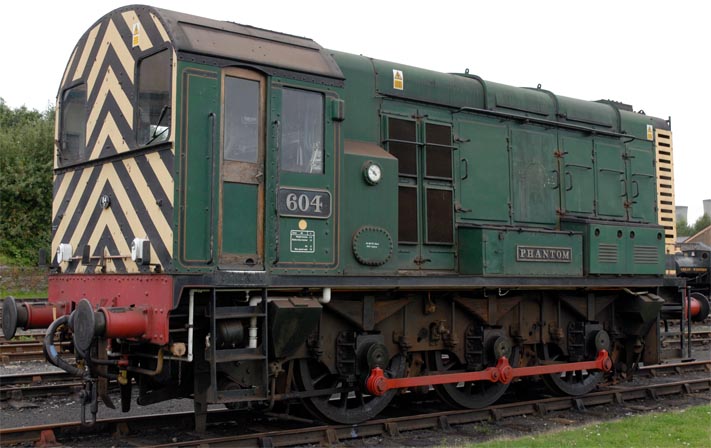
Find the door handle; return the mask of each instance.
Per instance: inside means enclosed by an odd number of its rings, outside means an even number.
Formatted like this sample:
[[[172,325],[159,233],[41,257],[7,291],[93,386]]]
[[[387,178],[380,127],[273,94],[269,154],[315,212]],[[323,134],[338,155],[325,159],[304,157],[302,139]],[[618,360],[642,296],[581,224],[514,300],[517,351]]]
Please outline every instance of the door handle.
[[[566,186],[566,191],[571,191],[573,188],[573,178],[572,173],[568,172],[565,173],[566,176],[566,180],[569,180],[570,183],[569,186]]]
[[[465,158],[461,158],[461,161],[463,165],[464,169],[464,174],[461,178],[461,180],[464,180],[468,178],[468,160]]]
[[[413,261],[416,265],[420,266],[425,263],[429,262],[433,261],[432,260],[428,258],[424,258],[421,256],[417,256]]]
[[[633,198],[637,198],[638,197],[640,193],[639,189],[639,185],[637,181],[635,180],[632,181],[633,191]]]
[[[473,211],[470,209],[463,208],[463,207],[460,202],[455,202],[455,212],[460,213],[465,213]]]

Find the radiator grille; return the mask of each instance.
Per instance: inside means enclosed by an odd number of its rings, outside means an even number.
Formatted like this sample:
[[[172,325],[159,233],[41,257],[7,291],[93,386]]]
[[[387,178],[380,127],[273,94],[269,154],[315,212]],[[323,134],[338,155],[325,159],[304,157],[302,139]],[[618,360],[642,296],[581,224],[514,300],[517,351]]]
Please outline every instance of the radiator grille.
[[[638,264],[657,264],[659,261],[659,255],[656,246],[648,246],[636,245],[633,250],[634,262]]]
[[[598,246],[598,263],[618,263],[618,246],[615,244],[610,244],[600,243]]]
[[[666,253],[675,253],[676,231],[676,222],[674,188],[673,159],[673,150],[672,135],[670,131],[656,129],[656,157],[658,204],[658,223],[664,227],[665,237],[665,249]]]

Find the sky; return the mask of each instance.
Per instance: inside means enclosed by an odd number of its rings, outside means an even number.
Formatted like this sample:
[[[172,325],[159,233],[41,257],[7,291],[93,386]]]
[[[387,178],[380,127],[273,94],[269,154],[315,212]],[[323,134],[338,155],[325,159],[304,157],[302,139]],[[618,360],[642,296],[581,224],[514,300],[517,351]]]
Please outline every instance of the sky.
[[[672,121],[676,204],[689,206],[688,221],[692,223],[703,214],[702,200],[711,198],[711,144],[707,134],[711,129],[707,115],[711,100],[711,3],[649,0],[601,0],[591,1],[515,0],[461,1],[439,0],[435,2],[394,0],[322,1],[291,0],[231,1],[151,0],[151,5],[219,20],[226,20],[310,38],[324,47],[443,72],[462,72],[467,69],[487,80],[522,87],[534,87],[538,85],[557,94],[587,100],[611,99],[633,105],[634,109]],[[9,106],[43,110],[55,102],[59,82],[76,43],[87,29],[107,12],[130,3],[109,0],[3,2],[0,11],[2,66],[0,70],[0,95]]]

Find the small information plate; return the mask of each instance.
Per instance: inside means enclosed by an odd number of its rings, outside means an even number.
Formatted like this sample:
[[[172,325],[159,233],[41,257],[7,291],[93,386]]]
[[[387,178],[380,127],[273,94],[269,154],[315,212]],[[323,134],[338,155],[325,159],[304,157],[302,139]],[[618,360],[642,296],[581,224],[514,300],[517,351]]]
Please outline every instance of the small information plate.
[[[290,230],[290,252],[295,253],[315,253],[315,231],[307,230]]]

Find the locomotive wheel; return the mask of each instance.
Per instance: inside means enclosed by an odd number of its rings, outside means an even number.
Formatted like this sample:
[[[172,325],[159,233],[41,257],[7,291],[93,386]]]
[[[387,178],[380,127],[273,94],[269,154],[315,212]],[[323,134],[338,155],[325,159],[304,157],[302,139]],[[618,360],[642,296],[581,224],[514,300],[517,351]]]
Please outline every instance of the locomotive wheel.
[[[304,406],[316,417],[321,420],[341,424],[356,424],[373,418],[386,408],[396,394],[398,390],[391,390],[380,396],[371,395],[364,391],[364,386],[356,385],[345,390],[328,396],[307,397],[302,399]],[[312,359],[297,360],[296,375],[297,385],[301,391],[311,392],[321,389],[342,388],[348,386],[340,378],[337,373],[332,373],[325,365]],[[400,377],[404,374],[405,364],[403,357],[396,355],[390,362],[390,367],[384,371],[385,375],[391,378]]]
[[[434,386],[437,393],[444,402],[454,407],[468,409],[473,409],[485,407],[494,403],[505,393],[508,388],[509,384],[497,383],[493,383],[489,381],[474,381],[438,385]],[[466,370],[466,366],[461,363],[453,353],[445,351],[435,351],[430,354],[431,373],[449,373],[462,372]],[[512,366],[516,366],[518,363],[517,351],[515,351],[510,362]]]
[[[598,384],[602,381],[604,373],[600,371],[590,372],[586,370],[571,371],[554,374],[546,374],[541,376],[544,383],[553,394],[560,395],[577,396],[586,394],[595,389]],[[560,359],[561,355],[549,356],[548,361],[556,361]]]

